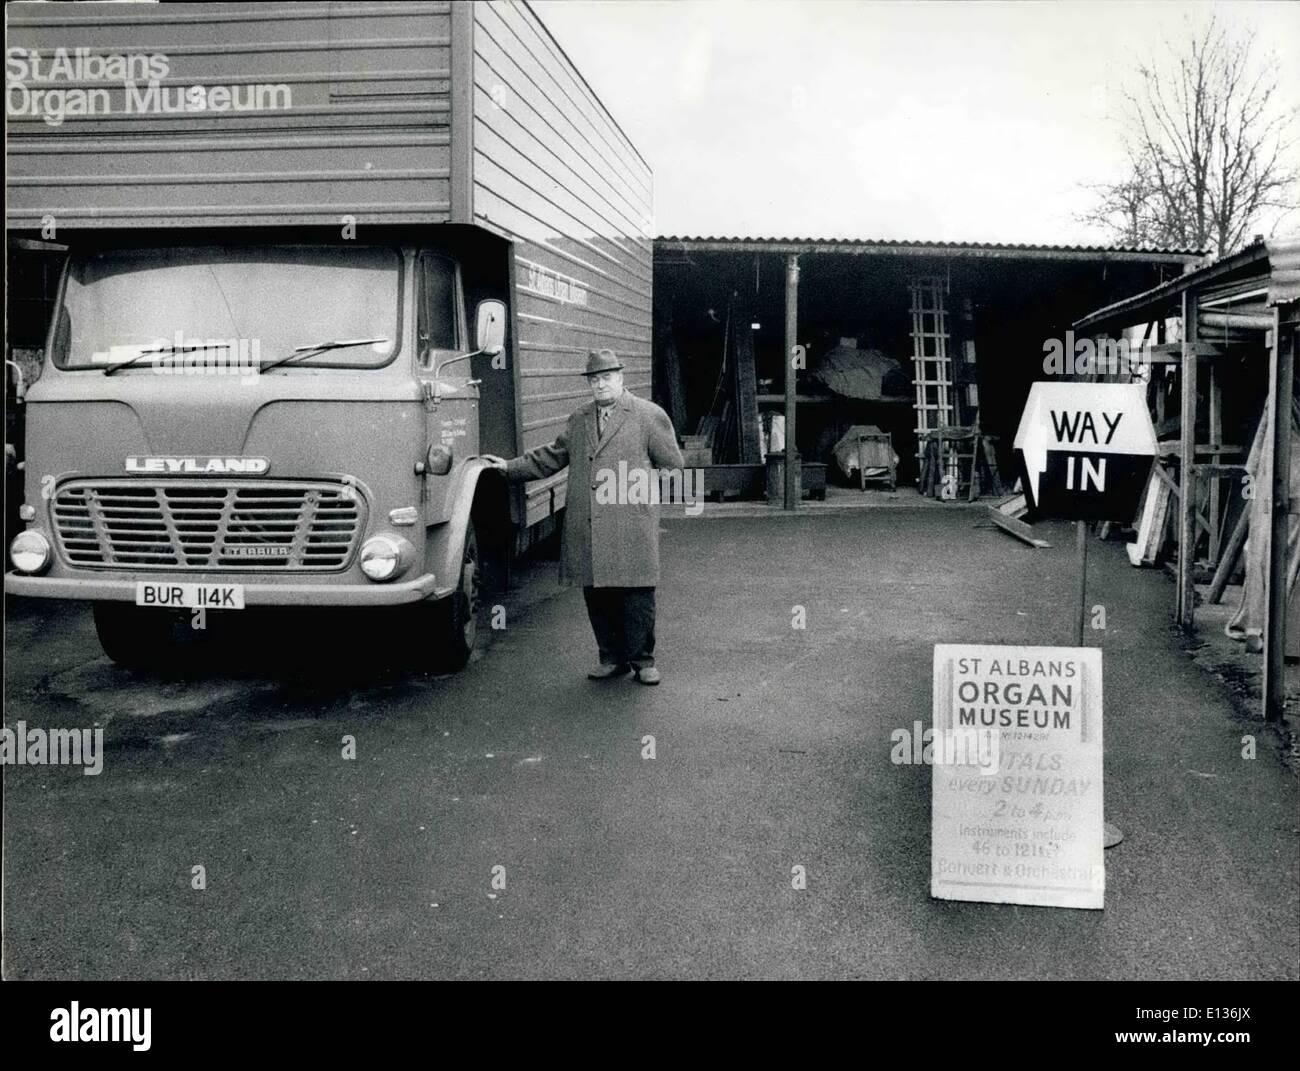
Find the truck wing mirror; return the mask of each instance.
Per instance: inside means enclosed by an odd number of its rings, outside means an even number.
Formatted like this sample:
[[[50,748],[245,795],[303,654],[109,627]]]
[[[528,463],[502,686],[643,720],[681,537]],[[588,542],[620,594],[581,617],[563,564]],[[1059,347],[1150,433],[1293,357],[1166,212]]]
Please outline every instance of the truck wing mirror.
[[[495,357],[504,350],[506,309],[503,302],[492,299],[482,301],[477,305],[476,320],[476,345],[479,352],[485,355]]]
[[[15,360],[6,360],[5,365],[13,369],[15,398],[17,402],[21,403],[25,401],[26,385],[24,374],[20,365]]]
[[[505,306],[503,302],[493,299],[482,301],[478,304],[476,314],[476,349],[470,352],[451,357],[437,364],[434,371],[434,377],[436,381],[444,368],[451,364],[482,355],[494,357],[504,350],[505,320]],[[435,383],[434,401],[440,399],[440,387]]]

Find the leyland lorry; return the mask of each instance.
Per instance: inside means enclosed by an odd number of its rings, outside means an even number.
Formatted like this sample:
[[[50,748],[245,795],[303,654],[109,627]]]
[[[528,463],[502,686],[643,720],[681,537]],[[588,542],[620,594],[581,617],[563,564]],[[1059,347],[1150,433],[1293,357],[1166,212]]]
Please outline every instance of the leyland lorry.
[[[110,657],[128,664],[156,660],[180,617],[292,606],[425,606],[431,655],[462,664],[476,641],[483,565],[546,535],[565,499],[564,475],[511,488],[478,455],[516,455],[553,438],[586,394],[581,372],[589,349],[611,347],[623,358],[631,390],[650,392],[652,178],[647,165],[529,6],[522,3],[308,3],[9,4],[7,229],[11,263],[26,249],[67,249],[38,379],[26,389],[22,529],[11,542],[8,593],[92,602],[99,638]]]

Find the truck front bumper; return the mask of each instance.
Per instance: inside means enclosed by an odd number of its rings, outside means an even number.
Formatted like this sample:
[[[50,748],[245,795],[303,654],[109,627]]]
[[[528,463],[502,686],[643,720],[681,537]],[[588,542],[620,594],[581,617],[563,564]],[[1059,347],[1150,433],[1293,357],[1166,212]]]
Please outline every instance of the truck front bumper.
[[[446,594],[437,591],[434,574],[426,573],[412,579],[396,583],[329,585],[305,583],[249,583],[239,576],[225,575],[215,577],[208,575],[185,576],[185,581],[213,584],[242,584],[246,607],[300,606],[389,606],[416,602],[436,594]],[[4,589],[7,594],[35,597],[90,601],[135,601],[137,580],[176,580],[175,575],[152,577],[134,575],[129,579],[94,577],[62,578],[24,575],[10,572],[4,576]]]

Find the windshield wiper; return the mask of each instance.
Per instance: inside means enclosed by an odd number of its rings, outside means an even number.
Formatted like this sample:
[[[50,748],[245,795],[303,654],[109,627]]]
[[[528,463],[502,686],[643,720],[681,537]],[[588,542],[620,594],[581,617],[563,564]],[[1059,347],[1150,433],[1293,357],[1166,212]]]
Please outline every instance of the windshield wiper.
[[[228,348],[228,344],[223,342],[189,344],[179,347],[173,344],[156,345],[144,348],[132,357],[124,361],[118,362],[108,366],[103,370],[103,374],[107,376],[135,365],[144,357],[167,353],[180,353],[219,348]]]
[[[390,340],[386,336],[369,338],[345,340],[335,340],[319,343],[295,347],[290,355],[262,366],[262,371],[268,371],[277,367],[331,350],[370,344],[386,343]]]

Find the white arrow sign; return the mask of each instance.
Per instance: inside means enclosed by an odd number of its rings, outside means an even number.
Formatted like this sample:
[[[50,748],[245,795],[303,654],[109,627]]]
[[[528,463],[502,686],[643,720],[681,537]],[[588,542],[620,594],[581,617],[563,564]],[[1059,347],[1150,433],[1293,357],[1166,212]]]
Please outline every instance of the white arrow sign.
[[[1112,482],[1119,481],[1115,491],[1121,500],[1131,496],[1133,478],[1142,475],[1133,468],[1134,461],[1152,458],[1158,446],[1146,403],[1144,384],[1040,382],[1033,384],[1014,440],[1015,450],[1020,451],[1031,502],[1038,508],[1046,498],[1058,508],[1075,509],[1061,498],[1077,495],[1110,496]],[[1100,504],[1087,505],[1089,513],[1104,509]],[[1127,505],[1120,505],[1117,517],[1127,511]]]
[[[1155,453],[1156,441],[1145,400],[1145,386],[1140,384],[1084,383],[1052,383],[1038,382],[1033,384],[1015,438],[1015,448],[1028,451],[1032,432],[1039,427],[1046,433],[1047,449],[1149,456]]]
[[[1023,450],[1027,474],[1031,483],[1032,501],[1038,502],[1040,489],[1039,483],[1042,473],[1046,470],[1049,436],[1046,426],[1035,420],[1025,432],[1023,445],[1018,432],[1016,443],[1016,447]]]

